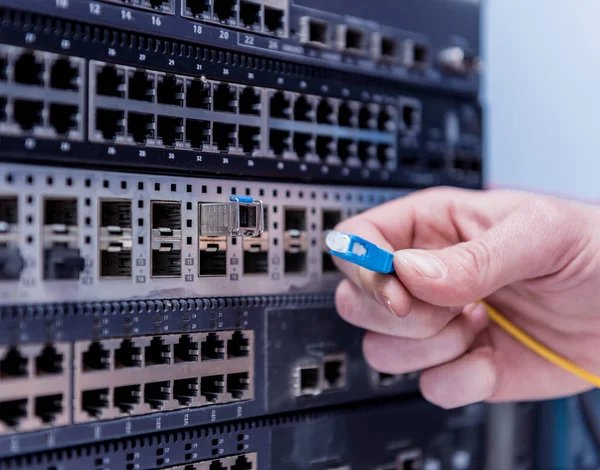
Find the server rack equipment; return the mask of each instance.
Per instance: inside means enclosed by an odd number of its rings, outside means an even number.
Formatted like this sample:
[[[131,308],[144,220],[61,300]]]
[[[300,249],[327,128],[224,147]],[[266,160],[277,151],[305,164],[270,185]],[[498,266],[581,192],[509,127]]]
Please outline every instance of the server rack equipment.
[[[0,0],[0,468],[41,470],[102,469],[252,470],[479,469],[486,465],[485,448],[493,437],[493,416],[484,404],[449,412],[427,405],[418,393],[419,372],[395,376],[371,370],[361,354],[362,332],[337,318],[333,294],[341,278],[324,245],[325,234],[342,220],[420,188],[445,184],[476,189],[482,186],[482,112],[478,102],[478,3],[454,1],[230,0]],[[525,437],[519,451],[520,463],[529,446]]]

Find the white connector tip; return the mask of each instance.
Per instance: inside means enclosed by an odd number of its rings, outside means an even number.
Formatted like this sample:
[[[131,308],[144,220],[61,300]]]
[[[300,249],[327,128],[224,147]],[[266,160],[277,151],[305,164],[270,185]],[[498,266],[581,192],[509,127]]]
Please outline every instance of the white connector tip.
[[[331,231],[327,234],[325,242],[328,248],[332,251],[340,253],[348,253],[350,247],[351,239],[349,235],[339,232]]]

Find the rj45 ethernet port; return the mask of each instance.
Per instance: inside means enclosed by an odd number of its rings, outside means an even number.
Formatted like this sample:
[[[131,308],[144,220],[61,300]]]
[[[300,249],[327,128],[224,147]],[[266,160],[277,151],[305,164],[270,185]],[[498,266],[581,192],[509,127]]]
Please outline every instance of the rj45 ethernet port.
[[[183,102],[183,81],[181,78],[171,75],[161,75],[157,77],[157,102],[160,104],[164,104],[177,106],[181,106]]]
[[[297,371],[297,378],[298,382],[297,387],[297,396],[318,395],[321,391],[322,387],[321,380],[321,372],[319,366],[313,367],[300,367]]]
[[[209,19],[210,15],[211,5],[212,4],[211,0],[184,0],[184,16],[189,16],[194,18],[203,19]]]
[[[91,417],[95,418],[99,418],[102,414],[104,410],[108,409],[109,405],[109,388],[102,388],[100,389],[86,390],[81,393],[81,409]]]
[[[213,10],[214,20],[223,23],[230,25],[237,25],[237,4],[236,0],[214,0]]]
[[[208,470],[228,470],[220,460],[215,460],[211,462],[209,468],[208,466]]]
[[[312,101],[308,98],[300,94],[297,98],[294,104],[294,119],[297,121],[306,122],[310,122],[314,121],[315,116],[315,112]]]
[[[155,89],[155,79],[153,74],[143,70],[136,70],[129,73],[128,94],[129,99],[141,101],[152,102],[154,97]]]
[[[338,113],[338,122],[339,126],[344,127],[357,127],[358,119],[355,110],[351,107],[349,103],[344,102],[339,106]]]
[[[254,466],[252,461],[251,461],[244,455],[237,457],[231,468],[231,470],[257,470]],[[213,469],[208,469],[211,470]]]
[[[136,406],[141,403],[142,394],[140,385],[131,385],[127,386],[114,387],[113,395],[113,406],[119,409],[122,413],[129,414],[133,412]]]
[[[76,62],[72,62],[69,58],[61,57],[52,64],[50,71],[50,88],[75,91],[79,89],[80,69]]]
[[[242,331],[236,331],[232,336],[227,342],[227,357],[230,358],[244,357],[248,357],[250,352],[250,342],[249,340]]]
[[[213,143],[217,148],[221,152],[229,152],[232,147],[235,147],[236,143],[236,126],[233,124],[222,123],[218,122],[213,122]]]
[[[317,114],[316,112],[317,119],[318,124],[335,124],[335,110],[330,100],[323,98],[319,103],[317,107]]]
[[[192,149],[203,150],[205,146],[210,145],[211,135],[211,125],[210,121],[202,121],[188,118],[186,121],[186,142]]]
[[[62,394],[53,394],[55,395],[39,396],[35,398],[34,409],[35,416],[42,422],[46,424],[53,424],[64,411],[64,398]]]
[[[118,137],[122,137],[124,134],[124,112],[117,110],[97,108],[96,110],[95,121],[96,132],[99,138],[108,141],[113,141]]]
[[[24,378],[28,376],[28,358],[22,354],[20,350],[15,347],[11,347],[7,351],[4,356],[0,361],[0,378],[3,379]]]
[[[183,142],[183,119],[169,116],[157,116],[157,129],[156,133],[157,137],[165,147],[172,148]]]
[[[173,381],[173,398],[182,406],[188,406],[198,397],[199,389],[199,383],[198,378],[190,378],[186,379],[181,379]]]
[[[44,68],[43,59],[30,52],[25,52],[16,59],[14,66],[14,78],[15,82],[27,85],[43,86],[43,76]]]
[[[292,108],[291,107],[291,100],[289,96],[285,93],[281,91],[277,91],[271,96],[270,101],[270,115],[272,118],[283,119],[288,119],[291,115]]]
[[[287,131],[275,129],[270,129],[270,135],[269,148],[274,155],[278,157],[283,157],[287,153],[291,151],[291,136],[290,131]]]
[[[258,31],[261,29],[261,25],[262,9],[260,3],[255,3],[252,1],[241,0],[239,6],[239,23],[240,27]]]
[[[400,117],[399,121],[400,127],[400,131],[406,134],[410,134],[411,135],[419,132],[421,123],[421,103],[417,100],[406,98],[400,100]]]
[[[255,115],[261,115],[261,92],[253,87],[245,87],[239,94],[239,110],[240,114]]]
[[[174,359],[176,363],[185,362],[197,362],[199,358],[199,346],[198,342],[193,340],[189,335],[182,335],[179,340],[174,346]]]
[[[19,424],[27,417],[27,409],[28,399],[16,399],[18,400],[0,401],[0,422],[4,423],[7,426],[13,428],[18,428]]]
[[[63,373],[64,367],[64,355],[58,351],[53,345],[46,345],[35,359],[35,374],[38,376],[44,376],[59,375]]]
[[[260,143],[261,131],[259,127],[249,126],[240,125],[238,129],[238,137],[239,145],[246,154],[253,155],[260,149]]]
[[[343,25],[339,25],[337,30],[338,48],[342,51],[350,54],[361,55],[365,53],[367,40],[365,31],[359,28]]]
[[[225,83],[219,83],[214,86],[213,105],[214,111],[226,112],[231,113],[235,113],[238,105],[237,96],[237,88],[233,85]]]
[[[77,106],[73,105],[58,104],[52,103],[49,109],[49,123],[50,125],[58,136],[62,136],[69,137],[71,134],[79,131],[79,110]]]
[[[128,133],[132,141],[137,144],[146,145],[149,138],[150,139],[154,139],[154,115],[133,112],[129,111],[127,117],[127,123]]]
[[[42,125],[43,121],[42,112],[44,107],[43,102],[39,101],[26,100],[22,99],[16,99],[13,104],[13,115],[14,119],[22,131],[29,132]]]
[[[376,34],[373,39],[373,51],[375,56],[379,61],[384,62],[391,63],[396,62],[398,53],[398,47],[396,39],[390,36]]]
[[[99,65],[96,70],[97,71],[96,78],[96,92],[98,95],[115,97],[123,97],[125,89],[125,72],[122,68],[109,64]]]
[[[161,382],[146,383],[144,386],[144,402],[148,404],[152,410],[161,410],[169,400],[171,395],[171,383],[168,381],[159,381]]]
[[[172,349],[170,344],[165,343],[164,339],[160,337],[153,337],[149,346],[146,346],[144,351],[145,365],[147,366],[167,364],[171,364],[172,356]]]
[[[305,44],[320,47],[329,47],[331,39],[331,22],[310,17],[302,17],[300,20],[300,41]]]
[[[240,373],[233,373],[227,375],[227,391],[233,398],[238,400],[244,398],[250,387],[250,380],[248,372],[244,372]]]
[[[205,109],[210,109],[212,100],[211,87],[210,83],[199,79],[195,79],[187,82],[186,91],[186,107],[190,108]]]
[[[114,365],[115,369],[130,368],[134,368],[141,367],[142,363],[142,352],[141,347],[137,346],[133,340],[129,339],[124,339],[119,346],[114,352]]]
[[[104,347],[104,345],[100,342],[96,341],[89,344],[87,350],[82,353],[82,368],[83,372],[98,371],[110,369],[110,351]]]
[[[284,11],[279,9],[270,7],[265,5],[264,12],[264,27],[267,33],[279,36],[283,36],[285,28],[285,15]]]
[[[217,360],[222,360],[225,355],[225,344],[216,333],[209,333],[206,337],[204,341],[201,342],[201,357],[202,361]]]
[[[224,391],[225,385],[225,379],[223,375],[215,375],[211,376],[205,376],[201,378],[200,393],[205,398],[207,402],[215,402],[219,400]]]
[[[346,385],[346,377],[347,373],[346,366],[346,357],[342,354],[325,356],[323,360],[323,385],[325,390],[331,391],[344,389]]]

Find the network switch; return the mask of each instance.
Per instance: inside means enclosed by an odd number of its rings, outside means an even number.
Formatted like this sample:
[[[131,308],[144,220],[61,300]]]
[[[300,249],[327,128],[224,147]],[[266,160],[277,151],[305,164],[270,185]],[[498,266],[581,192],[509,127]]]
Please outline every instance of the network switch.
[[[85,468],[107,470],[165,468],[171,470],[281,470],[316,469],[320,470],[385,469],[457,469],[472,470],[485,468],[485,405],[477,404],[457,410],[445,411],[415,399],[403,402],[391,401],[375,404],[358,404],[349,409],[336,409],[292,415],[277,415],[256,420],[235,421],[227,426],[188,427],[185,432],[173,433],[159,429],[154,434],[133,439],[125,437],[120,441],[109,441],[102,445],[95,444],[79,447],[78,453],[59,450],[42,453],[31,459],[21,456],[0,459],[0,468],[8,470],[46,470],[53,467],[67,470]]]
[[[115,169],[137,167],[146,171],[192,171],[199,174],[244,175],[291,180],[301,174],[304,181],[355,183],[402,187],[422,187],[434,184],[454,184],[475,188],[481,185],[481,137],[480,112],[476,101],[467,94],[450,97],[442,92],[430,92],[383,81],[366,81],[359,75],[338,75],[326,69],[311,69],[284,62],[270,62],[257,57],[213,51],[190,44],[175,46],[187,59],[178,60],[173,48],[151,47],[152,38],[129,38],[136,45],[137,57],[131,58],[130,50],[115,42],[108,57],[104,52],[88,48],[80,36],[71,37],[68,51],[59,44],[53,49],[52,42],[21,41],[23,47],[0,46],[5,58],[5,81],[0,86],[0,135],[7,137],[1,151],[6,158],[47,159],[79,165],[113,165]],[[445,115],[458,116],[457,126],[448,128]],[[20,35],[18,23],[13,21],[7,27]],[[19,78],[27,68],[29,79]],[[36,83],[19,83],[15,78]],[[114,30],[115,37],[125,33]]]

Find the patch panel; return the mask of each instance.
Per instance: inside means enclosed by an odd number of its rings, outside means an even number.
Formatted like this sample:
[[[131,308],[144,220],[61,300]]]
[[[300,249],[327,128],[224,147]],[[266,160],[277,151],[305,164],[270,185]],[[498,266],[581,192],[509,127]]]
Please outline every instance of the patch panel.
[[[182,0],[182,16],[190,19],[215,23],[225,26],[256,33],[277,37],[287,37],[288,2],[284,0]]]
[[[40,430],[69,424],[69,404],[71,400],[70,384],[71,380],[71,350],[67,343],[41,343],[25,345],[0,346],[0,434]]]
[[[254,398],[254,342],[253,331],[237,331],[214,332],[132,337],[131,338],[76,342],[74,348],[74,422],[79,423],[182,409],[229,403]]]
[[[260,467],[258,467],[257,453],[253,453],[249,454],[243,454],[196,462],[188,464],[169,467],[165,467],[165,470],[256,470]]]
[[[85,82],[84,59],[12,46],[2,45],[0,53],[2,68],[2,79],[0,79],[0,104],[2,108],[0,115],[0,133],[6,135],[79,141],[83,140],[84,86]]]
[[[97,300],[168,297],[179,291],[183,295],[208,295],[226,288],[232,295],[277,294],[291,291],[308,292],[315,289],[333,289],[340,278],[324,249],[323,231],[332,229],[338,221],[376,204],[406,194],[401,191],[379,189],[361,190],[343,187],[253,182],[89,171],[5,164],[0,171],[0,180],[5,182],[5,212],[4,255],[7,260],[34,259],[35,263],[17,263],[10,268],[10,279],[0,280],[0,304],[12,303],[16,294],[21,302]],[[223,202],[232,194],[248,194],[263,201],[267,219],[265,232],[258,238],[235,239],[228,236],[208,237],[201,235],[201,206],[208,203]],[[39,232],[27,219],[40,221],[42,228]],[[20,209],[18,217],[14,213],[15,204]]]

